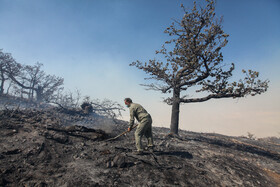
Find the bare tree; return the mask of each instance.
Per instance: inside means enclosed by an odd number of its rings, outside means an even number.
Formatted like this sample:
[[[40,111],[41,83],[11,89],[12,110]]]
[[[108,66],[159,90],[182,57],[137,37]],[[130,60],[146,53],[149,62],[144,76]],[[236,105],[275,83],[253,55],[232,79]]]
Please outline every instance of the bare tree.
[[[244,97],[248,95],[254,96],[262,93],[267,90],[269,81],[262,81],[258,79],[259,73],[251,70],[248,71],[242,70],[246,77],[242,80],[231,82],[229,80],[232,76],[234,68],[234,63],[226,70],[226,64],[223,63],[223,56],[221,50],[228,43],[227,39],[229,35],[224,32],[222,28],[222,18],[217,19],[215,16],[215,0],[206,0],[207,4],[205,8],[197,8],[196,1],[191,11],[187,11],[183,5],[181,5],[184,15],[181,21],[175,20],[164,32],[168,34],[172,39],[166,41],[161,50],[155,52],[161,54],[166,58],[165,62],[154,60],[150,60],[145,63],[138,61],[129,64],[142,70],[151,76],[147,78],[156,81],[149,84],[141,84],[148,87],[147,89],[160,91],[163,93],[169,93],[173,92],[173,96],[165,98],[164,102],[172,106],[171,125],[171,133],[178,134],[179,116],[180,103],[190,103],[207,101],[211,99],[228,98],[235,98]],[[192,87],[197,92],[199,92],[198,97],[191,98],[187,94]]]
[[[249,139],[255,140],[256,139],[255,135],[249,132],[247,132],[247,135]]]
[[[97,99],[91,102],[91,103],[93,106],[93,112],[94,112],[100,115],[105,116],[106,116],[113,119],[114,120],[121,116],[121,111],[125,111],[124,110],[123,106],[118,103],[108,99],[105,99],[101,101]]]
[[[42,64],[37,63],[36,65],[32,66],[25,66],[19,65],[17,71],[19,71],[20,72],[16,74],[12,72],[13,67],[9,65],[7,69],[7,73],[9,77],[21,90],[21,94],[26,93],[29,97],[33,97],[35,91],[36,95],[36,101],[40,102],[49,100],[50,97],[58,90],[62,87],[64,80],[63,78],[55,76],[56,75],[50,75],[46,74],[42,69],[41,71]],[[25,91],[25,90],[29,90],[30,91]]]
[[[74,91],[76,92],[67,91],[69,92],[58,92],[49,102],[49,103],[53,103],[58,105],[60,107],[65,111],[69,113],[79,114],[81,112],[86,115],[93,113],[103,117],[107,117],[111,119],[117,123],[116,119],[121,116],[121,111],[125,111],[124,110],[123,106],[118,103],[108,99],[101,100],[97,99],[92,100],[89,96],[85,96],[82,102],[83,103],[79,103],[82,96],[79,90]],[[81,109],[78,109],[78,105],[80,105]]]
[[[93,112],[99,115],[107,117],[113,119],[116,123],[116,119],[121,116],[121,111],[125,111],[124,110],[123,106],[118,103],[108,99],[100,100],[99,99],[91,100],[89,96],[86,96],[83,101],[83,103],[81,106],[83,109],[83,105],[91,105],[92,107],[92,112]]]
[[[0,95],[2,95],[4,94],[5,82],[9,80],[8,71],[14,76],[20,72],[18,70],[20,66],[18,63],[17,64],[11,55],[10,53],[3,53],[2,49],[1,51],[0,49],[0,82],[1,80],[0,87]]]
[[[74,108],[78,108],[78,107],[80,103],[81,95],[81,91],[77,89],[73,92],[72,91],[68,91],[66,92],[62,90],[64,89],[61,89],[49,99],[48,102],[56,104],[63,108],[68,109]]]
[[[25,76],[23,78],[28,82],[27,85],[32,89],[29,89],[28,96],[29,99],[34,99],[34,96],[35,88],[40,82],[44,77],[45,76],[45,72],[41,70],[41,67],[44,65],[42,64],[37,62],[34,66],[28,65],[24,66]]]

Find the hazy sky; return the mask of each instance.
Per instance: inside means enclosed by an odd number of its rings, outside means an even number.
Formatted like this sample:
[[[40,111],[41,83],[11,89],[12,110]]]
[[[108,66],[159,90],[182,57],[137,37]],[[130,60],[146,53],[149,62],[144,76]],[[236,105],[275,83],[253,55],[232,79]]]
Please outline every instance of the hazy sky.
[[[65,88],[71,90],[80,89],[84,95],[88,95],[94,98],[107,98],[123,104],[124,97],[131,97],[134,102],[142,104],[152,115],[155,126],[169,127],[171,112],[171,107],[162,102],[162,94],[152,91],[147,91],[138,84],[145,83],[146,74],[128,65],[135,60],[145,61],[158,57],[154,54],[169,37],[162,31],[172,23],[172,18],[181,19],[183,13],[180,7],[181,2],[188,8],[192,7],[192,1],[187,0],[36,0],[0,0],[0,50],[11,53],[18,62],[26,64],[44,63],[44,70],[48,73],[63,77],[65,81]],[[242,69],[252,69],[260,72],[260,78],[270,80],[269,90],[265,94],[247,98],[211,100],[203,103],[187,104],[181,106],[180,121],[180,129],[202,132],[213,132],[231,135],[247,135],[247,131],[260,137],[267,136],[280,136],[280,61],[280,0],[217,0],[216,14],[224,17],[223,30],[230,35],[228,44],[223,50],[224,62],[228,64],[234,62],[236,66],[234,76],[236,80],[240,79]],[[128,120],[128,109],[123,114],[123,119]],[[205,1],[197,1],[203,4]]]

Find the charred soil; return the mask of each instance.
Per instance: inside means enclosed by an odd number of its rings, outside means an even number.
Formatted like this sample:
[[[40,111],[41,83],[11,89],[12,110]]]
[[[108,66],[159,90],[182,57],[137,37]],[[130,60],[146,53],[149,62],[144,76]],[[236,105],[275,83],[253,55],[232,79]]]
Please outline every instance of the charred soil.
[[[60,109],[54,108],[41,110],[0,110],[0,186],[267,186],[280,186],[280,145],[278,144],[238,137],[232,137],[215,134],[197,133],[186,131],[180,131],[180,137],[168,136],[168,129],[154,127],[153,132],[155,147],[154,152],[145,151],[143,155],[135,155],[134,134],[130,133],[113,141],[106,141],[107,139],[120,133],[127,128],[127,124],[121,121],[115,125],[106,119],[96,116],[86,116],[79,112],[68,113]],[[143,139],[144,146],[147,140]]]

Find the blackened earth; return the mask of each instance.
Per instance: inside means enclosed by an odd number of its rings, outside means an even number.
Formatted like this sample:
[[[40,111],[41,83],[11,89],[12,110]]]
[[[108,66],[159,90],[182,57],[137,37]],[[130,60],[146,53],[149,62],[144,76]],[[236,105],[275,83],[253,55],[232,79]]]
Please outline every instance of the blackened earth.
[[[280,145],[276,142],[268,142],[239,137],[230,137],[217,134],[197,133],[186,131],[179,131],[180,137],[168,136],[168,129],[153,127],[153,133],[155,145],[155,152],[144,151],[144,155],[135,155],[134,136],[133,132],[113,141],[105,141],[126,130],[128,124],[120,120],[116,125],[111,120],[95,115],[85,115],[80,112],[69,112],[56,108],[39,110],[33,109],[20,110],[6,109],[0,111],[0,186],[197,186],[260,186],[264,187],[280,186]],[[143,145],[147,142],[143,137]]]

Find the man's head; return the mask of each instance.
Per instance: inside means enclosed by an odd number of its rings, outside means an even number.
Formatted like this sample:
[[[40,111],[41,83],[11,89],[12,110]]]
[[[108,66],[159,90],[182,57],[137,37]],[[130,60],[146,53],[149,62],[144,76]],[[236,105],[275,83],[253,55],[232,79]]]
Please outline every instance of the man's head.
[[[133,101],[129,98],[125,98],[124,101],[126,106],[129,107],[130,107],[130,106],[132,102]]]

